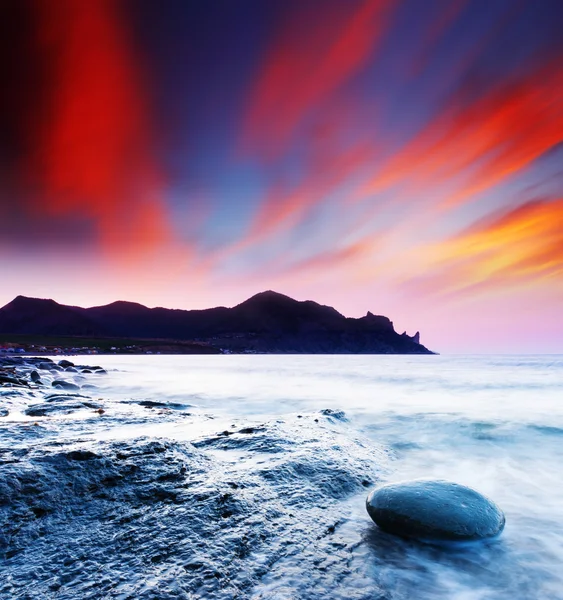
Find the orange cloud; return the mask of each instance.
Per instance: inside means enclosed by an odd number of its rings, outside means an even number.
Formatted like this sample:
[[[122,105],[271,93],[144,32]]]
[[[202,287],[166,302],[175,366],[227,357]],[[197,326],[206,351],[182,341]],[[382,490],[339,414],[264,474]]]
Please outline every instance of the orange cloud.
[[[387,30],[388,16],[396,0],[363,0],[362,2],[346,5],[346,15],[342,11],[342,7],[327,6],[310,14],[302,11],[281,30],[265,60],[251,94],[250,105],[244,129],[244,147],[257,147],[271,155],[279,155],[306,116],[355,75],[373,58],[374,52]]]
[[[435,273],[422,281],[428,291],[463,294],[470,290],[474,293],[481,290],[506,290],[533,282],[536,286],[542,283],[548,283],[551,289],[563,290],[563,198],[553,201],[531,201],[502,215],[481,221],[458,235],[430,249],[429,271]]]
[[[56,216],[77,215],[91,219],[95,225],[102,247],[108,250],[130,247],[136,251],[157,247],[170,237],[165,206],[157,194],[162,183],[158,167],[152,159],[149,149],[153,143],[141,79],[135,65],[135,56],[120,17],[117,0],[98,0],[91,2],[68,0],[36,0],[40,41],[47,65],[50,88],[48,103],[41,117],[39,131],[35,133],[37,152],[35,171],[39,173],[39,187],[44,191],[35,208]]]

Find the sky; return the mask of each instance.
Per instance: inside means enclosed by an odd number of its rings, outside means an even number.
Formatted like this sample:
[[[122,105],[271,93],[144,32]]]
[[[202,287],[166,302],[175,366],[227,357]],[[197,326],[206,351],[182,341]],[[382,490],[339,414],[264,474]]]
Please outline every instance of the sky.
[[[398,331],[421,332],[421,343],[441,353],[563,352],[563,4],[560,0],[258,0],[0,0],[0,306],[20,294],[90,307],[121,300],[182,309],[232,306],[268,288],[301,300],[312,299],[356,318],[370,311],[390,317]]]

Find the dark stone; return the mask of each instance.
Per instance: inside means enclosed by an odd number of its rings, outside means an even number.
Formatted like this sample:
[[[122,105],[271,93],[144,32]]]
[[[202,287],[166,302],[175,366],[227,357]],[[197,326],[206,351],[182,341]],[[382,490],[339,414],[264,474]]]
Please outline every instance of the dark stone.
[[[63,369],[66,371],[64,372],[71,372],[78,373],[78,370],[74,367],[67,367]]]
[[[238,433],[245,434],[252,434],[260,431],[264,431],[266,429],[263,427],[246,427],[239,430]]]
[[[163,402],[147,400],[143,400],[145,401],[141,401],[137,402],[137,404],[143,407],[148,408],[163,408],[168,406],[167,403]]]
[[[70,414],[79,410],[83,410],[87,408],[94,409],[101,408],[97,404],[89,402],[78,402],[74,403],[38,404],[31,406],[24,411],[27,416],[40,417],[62,414]]]
[[[93,372],[89,369],[84,369],[80,372],[88,374],[92,373]]]
[[[49,358],[43,357],[26,357],[26,361],[29,363],[37,365],[39,364],[48,363],[53,363],[53,360]]]
[[[68,460],[84,461],[99,458],[99,456],[93,452],[86,450],[75,450],[67,453],[66,456]]]
[[[55,380],[52,382],[52,386],[58,388],[62,389],[75,390],[79,390],[80,386],[70,382],[62,380]]]
[[[37,365],[37,368],[41,370],[54,370],[56,366],[51,362],[42,362]]]
[[[98,410],[101,409],[100,405],[92,402],[83,402],[83,405],[86,407]],[[103,412],[105,412],[104,410]]]
[[[0,375],[0,384],[8,384],[13,385],[20,386],[25,384],[25,382],[15,377],[10,376]]]
[[[69,367],[73,367],[75,366],[74,363],[65,359],[62,360],[58,362],[58,364],[61,367],[65,369]]]
[[[107,374],[107,371],[105,369],[101,368],[97,370],[96,369],[95,374],[102,375]]]
[[[470,488],[451,482],[439,480],[420,479],[385,485],[372,491],[367,498],[366,507],[370,516],[378,526],[386,532],[405,537],[426,540],[447,540],[452,541],[475,540],[496,536],[503,530],[505,523],[504,513],[492,501]]]
[[[41,380],[40,376],[36,370],[33,370],[30,374],[30,379],[35,383],[40,382]]]
[[[91,397],[77,393],[70,393],[66,394],[58,393],[49,394],[45,396],[45,402],[53,403],[60,402],[65,402],[69,400],[80,399],[85,399],[89,400]]]
[[[0,417],[5,417],[9,415],[9,413],[8,409],[2,408],[0,408]]]
[[[331,419],[334,419],[340,421],[347,421],[346,415],[345,415],[344,411],[327,408],[320,411],[321,414]]]
[[[168,402],[164,402],[148,400],[142,400],[135,403],[146,408],[164,408],[176,410],[180,410],[191,407],[193,405],[185,404]]]

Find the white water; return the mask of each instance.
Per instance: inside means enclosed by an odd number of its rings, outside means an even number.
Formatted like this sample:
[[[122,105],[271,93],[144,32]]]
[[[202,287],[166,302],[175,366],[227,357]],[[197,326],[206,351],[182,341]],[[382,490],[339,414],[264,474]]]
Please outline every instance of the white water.
[[[462,546],[438,547],[410,542],[381,533],[368,517],[363,504],[368,491],[356,490],[326,507],[339,526],[329,542],[316,542],[314,524],[293,533],[287,530],[292,518],[301,525],[299,510],[290,507],[280,523],[301,547],[273,561],[274,545],[262,544],[239,563],[238,572],[255,570],[262,560],[272,565],[236,596],[227,586],[209,594],[172,589],[170,581],[182,582],[173,572],[154,571],[151,584],[146,573],[129,569],[130,594],[102,596],[110,598],[230,598],[311,600],[324,597],[393,600],[563,600],[563,356],[446,357],[442,356],[99,356],[94,360],[109,371],[108,377],[98,377],[92,397],[103,402],[107,414],[101,419],[90,411],[43,420],[30,439],[34,449],[53,442],[53,436],[108,441],[147,436],[187,441],[219,433],[233,424],[241,425],[286,422],[291,437],[293,424],[310,419],[303,432],[314,431],[318,411],[328,408],[345,412],[349,422],[335,425],[335,442],[326,437],[306,456],[326,452],[328,463],[322,467],[330,474],[330,464],[346,464],[349,451],[350,469],[361,473],[361,444],[348,448],[345,440],[370,439],[376,446],[365,445],[367,455],[381,443],[393,460],[372,456],[382,463],[379,478],[384,482],[422,477],[443,478],[470,486],[492,498],[506,513],[507,525],[499,539]],[[204,454],[224,460],[225,470],[249,478],[254,466],[274,470],[285,450],[261,451],[244,462],[236,449],[225,452],[215,442],[201,447]],[[87,598],[84,580],[48,596],[25,581],[25,574],[21,575],[22,597]],[[194,407],[175,411],[148,410],[122,401],[143,399]],[[31,419],[12,413],[6,421],[6,433],[28,431],[17,422]],[[163,513],[160,530],[171,529],[173,513]],[[173,558],[177,537],[164,537]],[[175,536],[190,537],[190,523]],[[187,412],[214,417],[208,420],[189,417]],[[161,535],[157,524],[148,529],[150,535]],[[31,549],[20,561],[33,561]],[[110,585],[119,590],[125,584],[115,582]],[[76,363],[94,357],[76,357]],[[35,574],[40,565],[28,565]]]
[[[377,555],[378,580],[386,582],[391,598],[413,597],[413,585],[419,586],[418,598],[436,597],[466,600],[507,598],[563,599],[563,356],[444,357],[440,356],[239,356],[185,357],[156,356],[150,357],[100,357],[103,366],[118,370],[107,383],[107,391],[117,395],[188,402],[214,414],[234,418],[243,415],[260,420],[297,412],[308,412],[328,408],[344,410],[352,428],[395,451],[389,481],[428,476],[447,479],[474,487],[496,501],[506,513],[507,525],[499,541],[462,551],[436,552],[399,541],[387,559]],[[355,498],[346,527],[349,537],[372,526],[363,508],[363,498]],[[358,551],[368,563],[381,550],[376,542],[365,538]]]

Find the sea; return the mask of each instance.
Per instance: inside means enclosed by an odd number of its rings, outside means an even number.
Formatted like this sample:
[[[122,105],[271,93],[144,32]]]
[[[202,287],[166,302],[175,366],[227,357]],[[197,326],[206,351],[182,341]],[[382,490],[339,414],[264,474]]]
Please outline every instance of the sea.
[[[40,372],[46,389],[0,389],[0,405],[10,412],[0,419],[0,552],[0,597],[28,599],[132,599],[413,600],[563,600],[563,355],[444,356],[319,355],[107,356],[66,357],[79,367],[71,372]],[[494,501],[506,514],[506,527],[498,538],[468,543],[435,544],[399,538],[379,530],[365,510],[366,495],[379,484],[432,477],[468,485]],[[63,376],[80,389],[53,392],[52,381]],[[95,365],[107,372],[89,373]]]

